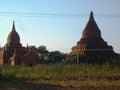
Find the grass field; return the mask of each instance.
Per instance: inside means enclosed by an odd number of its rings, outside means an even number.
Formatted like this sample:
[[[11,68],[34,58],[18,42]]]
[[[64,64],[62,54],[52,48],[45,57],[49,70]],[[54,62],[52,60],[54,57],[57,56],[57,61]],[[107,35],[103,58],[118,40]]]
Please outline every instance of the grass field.
[[[90,65],[86,64],[78,65],[72,64],[74,65],[56,64],[50,64],[52,65],[44,64],[39,64],[41,65],[33,66],[34,67],[17,66],[13,67],[9,66],[4,66],[0,67],[0,89],[6,89],[10,90],[10,89],[14,90],[18,89],[31,90],[37,90],[41,89],[46,90],[46,89],[51,90],[58,88],[69,88],[76,88],[75,90],[79,89],[77,88],[84,88],[88,87],[88,88],[92,87],[97,88],[103,88],[101,89],[98,90],[105,90],[104,88],[108,88],[112,90],[113,87],[118,88],[115,90],[119,90],[120,84],[120,68],[119,66],[103,65]],[[83,90],[85,89],[81,89]],[[91,88],[90,90],[92,90]]]

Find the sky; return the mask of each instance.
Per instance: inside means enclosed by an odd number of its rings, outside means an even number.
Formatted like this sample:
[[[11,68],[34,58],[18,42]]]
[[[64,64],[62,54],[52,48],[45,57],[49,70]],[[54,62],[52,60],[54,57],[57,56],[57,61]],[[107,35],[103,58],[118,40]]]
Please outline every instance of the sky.
[[[120,0],[0,0],[0,44],[3,48],[7,41],[7,37],[10,32],[12,28],[13,20],[15,21],[16,30],[19,34],[21,39],[21,42],[23,46],[30,45],[34,45],[37,47],[42,45],[46,46],[48,50],[53,51],[58,50],[65,53],[69,53],[70,52],[72,47],[76,45],[76,44],[80,39],[82,35],[82,31],[83,31],[89,18],[90,11],[93,11],[95,20],[101,31],[103,39],[107,41],[108,45],[112,45],[114,49],[115,52],[120,53],[120,24],[120,9],[119,11],[120,5]]]

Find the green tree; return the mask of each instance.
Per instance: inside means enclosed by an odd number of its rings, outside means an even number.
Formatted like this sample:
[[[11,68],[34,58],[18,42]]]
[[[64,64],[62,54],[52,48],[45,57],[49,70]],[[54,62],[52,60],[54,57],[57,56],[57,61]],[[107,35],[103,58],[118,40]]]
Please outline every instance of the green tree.
[[[62,53],[59,51],[53,51],[49,52],[46,47],[47,46],[41,45],[43,46],[40,46],[36,48],[36,46],[30,46],[28,47],[29,49],[37,52],[39,56],[40,60],[40,63],[55,63],[63,61],[66,57],[66,54]]]
[[[37,50],[36,46],[28,46],[29,49],[37,52]]]
[[[47,59],[49,51],[46,49],[46,46],[39,46],[37,49],[37,51],[40,57],[41,62],[45,62]]]
[[[51,53],[50,51],[48,58],[50,63],[55,63],[60,62],[64,60],[66,56],[66,54],[62,53],[59,51],[52,51]]]

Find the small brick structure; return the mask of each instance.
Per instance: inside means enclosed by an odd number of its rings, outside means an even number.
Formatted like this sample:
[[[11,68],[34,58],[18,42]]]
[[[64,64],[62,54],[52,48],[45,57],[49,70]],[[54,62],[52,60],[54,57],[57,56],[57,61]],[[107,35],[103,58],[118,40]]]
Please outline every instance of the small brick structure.
[[[13,23],[12,30],[9,34],[7,40],[7,42],[4,47],[1,48],[0,53],[0,65],[13,65],[11,66],[20,65],[28,65],[26,66],[31,65],[35,65],[39,63],[39,57],[37,53],[28,49],[28,47],[23,47],[21,43],[20,42],[20,38],[18,34],[15,29],[15,24],[13,20]]]
[[[113,47],[108,45],[106,41],[103,40],[101,36],[101,32],[94,19],[93,12],[91,11],[89,19],[85,28],[82,33],[82,38],[76,43],[78,44],[72,47],[72,51],[69,53],[68,53],[66,58],[68,59],[78,54],[79,55],[86,55],[92,57],[98,56],[105,57],[112,57],[110,58],[115,57],[116,57],[119,55],[117,54],[113,51]]]

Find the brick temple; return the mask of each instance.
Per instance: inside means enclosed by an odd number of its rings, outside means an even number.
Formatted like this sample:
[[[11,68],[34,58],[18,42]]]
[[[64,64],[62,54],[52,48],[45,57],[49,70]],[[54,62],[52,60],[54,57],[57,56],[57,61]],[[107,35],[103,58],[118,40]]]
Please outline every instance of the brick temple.
[[[16,33],[15,24],[13,21],[12,31],[9,33],[7,40],[7,42],[4,47],[1,48],[0,53],[0,65],[13,65],[11,66],[20,65],[35,65],[39,63],[39,57],[37,53],[33,51],[29,50],[29,48],[27,47],[23,47],[21,43],[20,42],[20,38],[17,32]]]
[[[82,37],[77,43],[77,45],[73,46],[71,51],[68,55],[67,53],[67,59],[71,58],[72,57],[78,55],[76,54],[81,55],[85,55],[91,57],[98,57],[96,56],[112,58],[117,57],[118,53],[117,55],[113,50],[113,47],[107,44],[107,42],[103,40],[103,38],[101,36],[101,32],[95,21],[93,14],[93,12],[91,12],[90,15],[89,19],[86,26],[83,31],[82,33]]]

